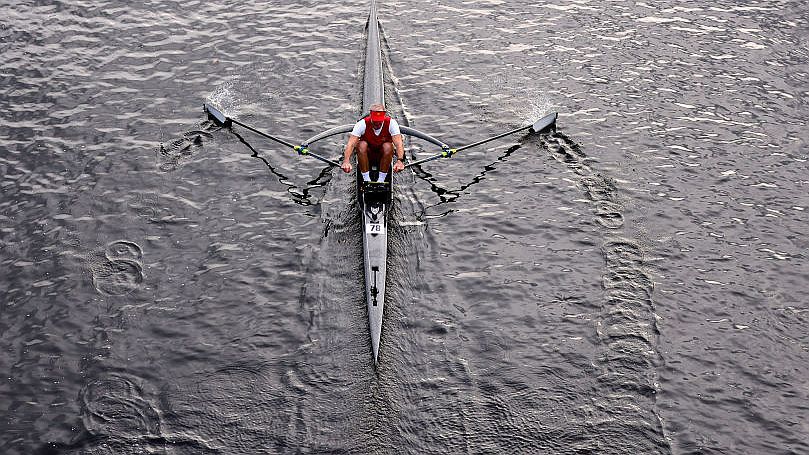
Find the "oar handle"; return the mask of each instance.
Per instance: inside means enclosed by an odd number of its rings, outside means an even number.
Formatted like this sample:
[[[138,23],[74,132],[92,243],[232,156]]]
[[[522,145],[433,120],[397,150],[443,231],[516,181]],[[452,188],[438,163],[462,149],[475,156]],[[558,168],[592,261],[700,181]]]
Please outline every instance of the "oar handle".
[[[415,166],[428,162],[441,158],[441,156],[439,155],[436,155],[423,159],[411,162],[406,164],[405,167],[406,168],[413,166]]]
[[[301,145],[299,146],[291,146],[299,155],[303,155],[310,156],[332,166],[340,167],[342,165],[335,161],[329,159],[310,151],[306,146]]]

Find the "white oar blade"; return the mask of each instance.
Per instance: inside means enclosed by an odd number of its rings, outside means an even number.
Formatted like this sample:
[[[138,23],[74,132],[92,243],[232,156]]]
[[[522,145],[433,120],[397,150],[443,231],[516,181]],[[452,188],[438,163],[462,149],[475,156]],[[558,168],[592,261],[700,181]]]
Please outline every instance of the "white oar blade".
[[[210,116],[208,117],[215,120],[217,124],[221,125],[226,126],[230,123],[230,119],[226,116],[219,110],[210,104],[204,102],[204,108],[205,112]]]
[[[532,125],[531,130],[538,133],[545,132],[551,129],[555,129],[555,126],[557,118],[558,113],[552,113],[540,119]]]

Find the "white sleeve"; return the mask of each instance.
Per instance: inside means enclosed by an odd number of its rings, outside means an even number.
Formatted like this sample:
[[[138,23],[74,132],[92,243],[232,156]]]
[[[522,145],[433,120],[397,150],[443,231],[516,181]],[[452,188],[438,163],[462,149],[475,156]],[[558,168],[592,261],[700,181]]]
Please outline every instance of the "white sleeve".
[[[395,119],[391,118],[389,125],[389,132],[391,136],[395,136],[401,134],[400,129],[398,123]]]
[[[350,134],[357,137],[361,137],[365,132],[366,126],[365,128],[365,123],[364,119],[360,119],[354,126],[353,129]],[[397,125],[397,129],[398,131],[398,127]]]

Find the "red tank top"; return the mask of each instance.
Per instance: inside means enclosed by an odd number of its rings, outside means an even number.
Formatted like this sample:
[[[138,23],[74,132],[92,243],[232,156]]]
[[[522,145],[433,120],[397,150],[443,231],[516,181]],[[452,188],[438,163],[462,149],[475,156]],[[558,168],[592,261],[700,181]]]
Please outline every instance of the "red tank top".
[[[384,142],[392,142],[392,137],[389,131],[389,127],[391,118],[386,116],[382,126],[382,130],[378,137],[375,133],[369,116],[364,118],[365,124],[365,131],[361,137],[361,139],[367,142],[372,148],[380,148]]]

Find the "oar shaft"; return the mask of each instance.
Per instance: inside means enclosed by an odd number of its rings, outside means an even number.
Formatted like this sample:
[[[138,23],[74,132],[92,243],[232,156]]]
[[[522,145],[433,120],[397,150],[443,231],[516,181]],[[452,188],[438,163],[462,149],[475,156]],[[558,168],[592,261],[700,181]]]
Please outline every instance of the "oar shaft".
[[[312,152],[307,147],[297,146],[284,140],[265,133],[239,121],[234,119],[230,119],[232,123],[236,124],[257,134],[289,147],[296,151],[302,155],[307,155],[330,165],[339,167],[340,163],[334,161]]]
[[[279,143],[287,146],[293,148],[295,147],[295,145],[284,140],[273,136],[256,129],[252,127],[237,120],[230,118],[231,122],[251,131],[259,135],[272,140]]]
[[[493,137],[460,147],[456,149],[456,153],[476,146],[481,145],[512,134],[531,128],[531,124],[527,126],[521,127],[498,135]]]
[[[204,103],[204,109],[208,114],[210,119],[214,119],[216,123],[229,128],[233,124],[238,125],[261,136],[291,148],[300,155],[309,155],[318,160],[333,166],[339,167],[340,163],[326,158],[310,151],[307,145],[296,145],[289,142],[266,133],[246,124],[232,118],[228,117],[218,109],[208,103]],[[341,132],[352,125],[345,125],[343,126],[334,128],[323,133],[308,141],[311,142]]]

